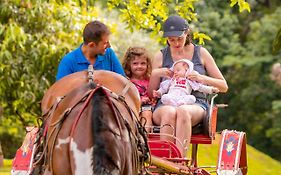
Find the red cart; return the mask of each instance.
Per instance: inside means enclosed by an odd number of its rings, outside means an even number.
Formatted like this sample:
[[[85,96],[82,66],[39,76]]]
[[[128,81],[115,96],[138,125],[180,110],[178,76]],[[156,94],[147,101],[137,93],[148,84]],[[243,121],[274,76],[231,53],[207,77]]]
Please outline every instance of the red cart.
[[[210,111],[202,123],[193,128],[193,134],[191,138],[192,150],[191,159],[184,158],[181,154],[178,147],[176,146],[175,142],[177,139],[175,136],[171,135],[168,137],[172,137],[173,142],[169,141],[161,140],[160,139],[161,134],[156,132],[150,133],[148,135],[148,142],[151,156],[148,164],[148,174],[185,174],[208,175],[215,172],[219,175],[243,175],[247,174],[246,140],[246,136],[244,132],[242,132],[231,130],[226,130],[222,131],[219,151],[217,165],[215,166],[198,166],[197,157],[198,144],[212,144],[215,138],[217,117],[217,112],[218,108],[228,106],[223,104],[214,104],[214,100],[217,94],[210,99]]]

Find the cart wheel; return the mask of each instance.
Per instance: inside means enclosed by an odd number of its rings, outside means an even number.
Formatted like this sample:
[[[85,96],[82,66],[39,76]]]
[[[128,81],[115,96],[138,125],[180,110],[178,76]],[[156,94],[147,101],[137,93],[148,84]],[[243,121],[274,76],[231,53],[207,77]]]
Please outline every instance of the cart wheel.
[[[247,165],[246,144],[246,136],[245,132],[241,132],[233,130],[224,130],[221,135],[220,147],[219,152],[219,157],[217,165],[217,174],[220,175],[224,174],[241,175],[246,175],[247,173]]]

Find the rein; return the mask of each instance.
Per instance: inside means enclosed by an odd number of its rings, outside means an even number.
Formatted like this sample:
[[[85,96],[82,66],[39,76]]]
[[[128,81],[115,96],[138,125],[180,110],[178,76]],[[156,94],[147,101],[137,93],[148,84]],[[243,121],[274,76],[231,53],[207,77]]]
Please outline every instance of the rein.
[[[53,123],[49,123],[47,120],[54,112],[58,105],[66,96],[65,96],[59,100],[49,109],[47,113],[46,113],[41,117],[47,116],[47,119],[44,121],[48,123],[43,123],[41,127],[40,128],[44,127],[44,131],[41,136],[39,134],[39,137],[45,139],[47,136],[47,130],[50,134],[49,133],[49,138],[42,144],[44,144],[42,153],[39,158],[37,158],[36,162],[32,163],[35,167],[42,159],[44,157],[44,166],[45,166],[47,162],[45,160],[47,160],[46,156],[48,144],[52,138],[53,134],[55,134],[53,141],[51,145],[51,152],[49,157],[50,161],[51,162],[52,162],[52,158],[53,152],[52,152],[54,148],[56,139],[61,128],[63,122],[66,118],[76,106],[80,103],[85,101],[90,93],[91,93],[91,90],[85,93],[82,98],[75,103],[72,107],[68,108],[60,115],[58,120]],[[56,126],[50,131],[48,131],[49,126]],[[50,163],[50,169],[52,173],[52,163]]]
[[[89,84],[91,89],[86,92],[82,97],[69,108],[65,109],[55,122],[51,123],[51,118],[54,114],[58,106],[65,98],[68,94],[62,97],[58,97],[55,103],[51,106],[47,112],[42,115],[44,121],[40,127],[41,132],[39,132],[38,139],[40,150],[38,149],[38,155],[34,160],[33,166],[44,166],[40,168],[46,169],[45,168],[48,162],[51,174],[53,173],[53,167],[52,162],[53,156],[53,152],[58,135],[63,123],[72,111],[78,104],[83,103],[83,105],[77,116],[75,116],[70,132],[70,138],[72,138],[74,134],[79,121],[80,120],[84,110],[85,110],[97,89],[102,88],[102,89],[106,95],[110,107],[114,113],[115,118],[120,131],[120,136],[123,138],[120,121],[120,118],[123,122],[128,131],[131,140],[132,137],[135,142],[130,142],[133,149],[134,162],[134,166],[137,171],[137,164],[139,160],[143,160],[147,158],[148,152],[148,146],[144,129],[138,120],[138,116],[127,103],[125,100],[125,95],[128,91],[132,83],[129,80],[126,84],[120,95],[116,94],[106,87],[95,84],[93,75],[94,71],[93,67],[90,65],[88,69],[88,78]],[[129,123],[127,119],[123,116],[116,103],[111,99],[114,99],[119,102],[123,104],[129,114],[136,129],[132,128]],[[51,140],[52,140],[50,147],[50,153],[48,157],[47,156],[48,149],[47,148]],[[119,135],[112,130],[108,127],[109,131],[114,134]],[[48,131],[49,126],[53,126],[52,130]],[[42,164],[40,162],[44,156],[44,160]],[[71,141],[74,139],[70,139],[69,145],[70,147]],[[141,161],[142,165],[144,165],[144,161]],[[47,138],[47,130],[49,134]],[[41,149],[42,147],[42,152],[39,152]]]

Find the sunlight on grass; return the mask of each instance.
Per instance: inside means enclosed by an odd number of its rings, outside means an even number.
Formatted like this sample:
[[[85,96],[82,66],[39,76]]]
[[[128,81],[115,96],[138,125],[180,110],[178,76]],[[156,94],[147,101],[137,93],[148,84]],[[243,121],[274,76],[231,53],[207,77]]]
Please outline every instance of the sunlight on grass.
[[[248,167],[248,171],[247,175],[258,175],[256,174],[268,175],[279,174],[281,169],[281,163],[273,159],[267,155],[257,150],[249,145],[247,145],[247,153]],[[220,137],[221,136],[217,135],[214,144],[210,145],[199,145],[198,159],[199,165],[199,166],[210,165],[216,165],[217,163],[218,157],[218,153]]]
[[[0,168],[0,174],[3,175],[10,175],[11,168],[12,162],[12,160],[10,159],[4,159],[4,163],[3,167]]]

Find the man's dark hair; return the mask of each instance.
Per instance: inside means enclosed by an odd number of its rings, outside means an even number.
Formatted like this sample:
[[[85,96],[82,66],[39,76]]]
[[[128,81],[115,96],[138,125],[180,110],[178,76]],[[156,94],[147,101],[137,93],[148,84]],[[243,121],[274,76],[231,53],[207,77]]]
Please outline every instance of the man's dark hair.
[[[91,22],[86,25],[83,31],[83,39],[85,44],[89,44],[87,43],[92,42],[99,43],[97,42],[101,41],[101,37],[105,34],[110,34],[110,32],[107,26],[101,22],[96,20]]]

